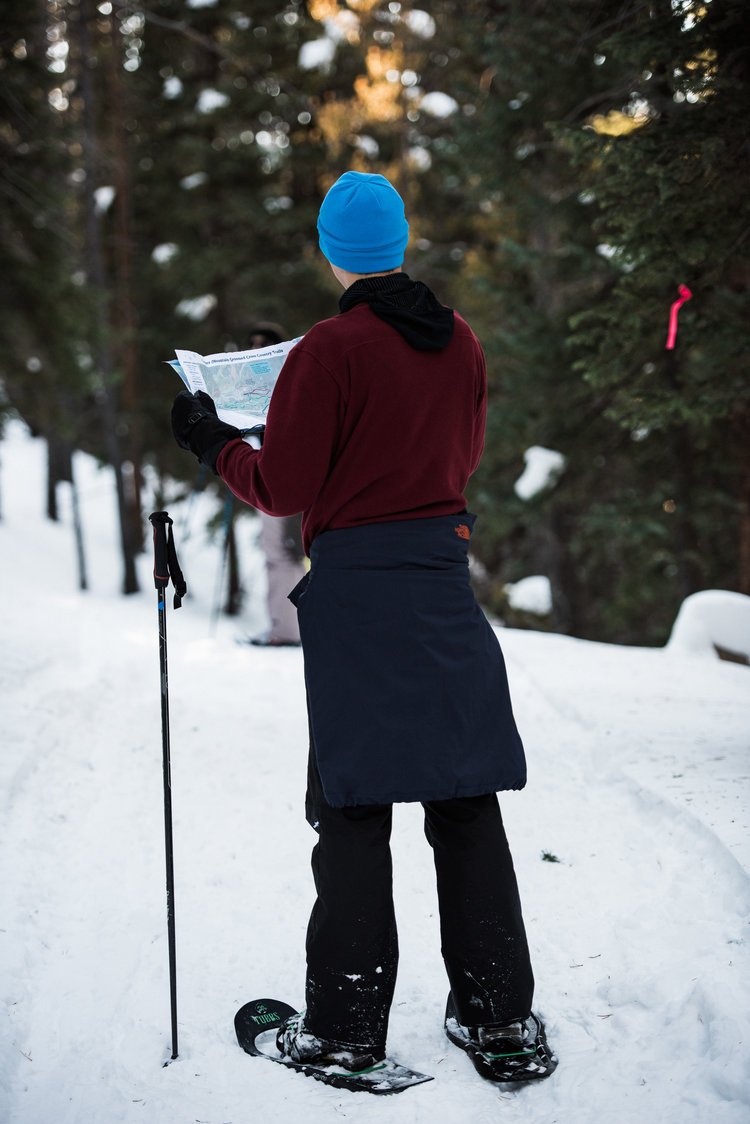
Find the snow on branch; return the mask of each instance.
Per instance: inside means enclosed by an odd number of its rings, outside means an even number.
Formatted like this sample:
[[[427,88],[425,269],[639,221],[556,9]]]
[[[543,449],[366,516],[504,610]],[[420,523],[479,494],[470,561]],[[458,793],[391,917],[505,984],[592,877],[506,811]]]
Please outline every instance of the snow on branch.
[[[544,490],[554,485],[565,467],[566,459],[560,452],[539,446],[532,446],[525,451],[524,455],[525,469],[514,485],[515,493],[523,500],[529,500]]]

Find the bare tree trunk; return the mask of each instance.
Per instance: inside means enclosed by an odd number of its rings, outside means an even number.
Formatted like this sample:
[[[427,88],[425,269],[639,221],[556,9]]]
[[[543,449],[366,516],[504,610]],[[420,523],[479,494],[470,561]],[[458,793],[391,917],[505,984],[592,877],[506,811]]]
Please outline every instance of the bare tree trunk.
[[[46,437],[47,448],[46,514],[51,521],[59,521],[59,514],[57,500],[57,484],[61,482],[69,482],[72,478],[72,470],[71,451],[69,445],[55,434]]]
[[[697,490],[693,467],[693,450],[689,433],[685,424],[674,427],[671,445],[677,489],[675,517],[677,541],[679,546],[678,561],[680,592],[682,600],[702,588],[703,580],[700,545],[694,524],[691,518],[691,501]],[[668,380],[676,394],[682,392],[679,376],[677,357],[674,350],[666,353],[665,360]]]
[[[226,548],[228,555],[228,584],[227,595],[224,607],[224,613],[229,616],[237,616],[240,612],[242,601],[242,594],[235,529],[234,509],[227,530]]]
[[[107,443],[108,454],[115,476],[123,567],[123,592],[127,594],[138,591],[131,526],[123,476],[123,461],[118,432],[118,420],[113,387],[113,368],[108,317],[106,281],[99,218],[96,211],[94,191],[100,161],[97,141],[96,92],[92,69],[96,61],[92,53],[91,25],[96,19],[96,0],[80,0],[78,23],[80,58],[81,95],[83,107],[83,141],[85,164],[86,259],[88,279],[94,301],[94,360],[101,379],[101,386],[97,396]]]
[[[126,499],[130,513],[132,540],[135,551],[142,551],[144,546],[141,498],[142,476],[142,448],[138,388],[139,364],[137,342],[137,318],[132,292],[132,221],[130,165],[124,120],[126,92],[122,78],[122,62],[121,37],[113,16],[110,55],[110,142],[115,193],[114,204],[115,232],[114,245],[115,295],[114,314],[119,342],[118,359],[123,372],[122,403],[127,423],[127,455],[132,467]]]
[[[565,548],[565,538],[564,529],[566,514],[553,508],[545,520],[542,530],[542,540],[540,554],[542,562],[541,572],[549,577],[552,594],[552,622],[554,631],[565,634],[578,634],[582,624],[580,617],[576,612],[576,586],[574,569],[570,564],[568,554]]]
[[[74,536],[76,548],[76,554],[78,565],[79,589],[85,592],[88,588],[87,569],[84,549],[82,525],[80,510],[78,489],[76,484],[73,463],[71,457],[71,468],[70,479]]]
[[[59,520],[59,515],[57,503],[57,492],[56,488],[58,481],[54,438],[47,437],[47,464],[46,487],[46,510],[47,518],[56,522]]]
[[[750,411],[744,409],[734,420],[734,429],[739,469],[739,509],[737,590],[750,596]]]

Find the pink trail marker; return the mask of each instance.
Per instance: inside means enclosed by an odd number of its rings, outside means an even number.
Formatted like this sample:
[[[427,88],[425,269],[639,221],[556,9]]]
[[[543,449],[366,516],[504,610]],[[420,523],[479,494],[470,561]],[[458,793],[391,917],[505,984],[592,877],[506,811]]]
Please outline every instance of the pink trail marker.
[[[674,349],[676,340],[678,321],[678,314],[679,310],[684,303],[692,298],[693,294],[687,286],[681,284],[678,289],[679,295],[678,299],[671,304],[668,334],[666,345],[666,349],[670,350]]]

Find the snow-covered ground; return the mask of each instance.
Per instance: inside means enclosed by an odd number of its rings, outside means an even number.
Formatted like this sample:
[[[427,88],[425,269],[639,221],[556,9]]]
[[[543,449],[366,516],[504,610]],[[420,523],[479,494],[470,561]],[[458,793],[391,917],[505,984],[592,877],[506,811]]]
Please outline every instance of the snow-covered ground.
[[[164,876],[157,616],[148,557],[141,559],[142,595],[120,598],[111,478],[83,456],[76,456],[92,590],[78,594],[69,515],[57,526],[42,517],[44,452],[18,425],[0,445],[2,628],[0,659],[2,754],[0,975],[4,1008],[0,1055],[0,1119],[5,1124],[293,1124],[326,1124],[342,1116],[360,1122],[590,1124],[726,1124],[750,1119],[748,806],[750,669],[669,651],[621,648],[529,632],[501,631],[518,719],[527,747],[531,777],[526,791],[501,797],[519,877],[537,978],[536,1002],[561,1061],[556,1075],[538,1086],[511,1093],[484,1082],[443,1035],[441,1021],[447,988],[441,961],[431,859],[415,805],[395,809],[394,862],[402,957],[390,1033],[391,1053],[437,1079],[392,1099],[340,1092],[243,1054],[234,1041],[232,1018],[239,1005],[262,994],[299,1004],[303,995],[304,933],[313,895],[307,857],[315,838],[303,819],[306,733],[301,653],[237,646],[235,635],[258,626],[261,567],[253,544],[254,520],[244,520],[241,548],[246,579],[255,590],[244,623],[223,620],[209,633],[219,550],[201,531],[211,501],[200,500],[183,529],[184,509],[172,508],[189,595],[181,611],[169,615],[180,1059],[167,1067],[169,1016]]]

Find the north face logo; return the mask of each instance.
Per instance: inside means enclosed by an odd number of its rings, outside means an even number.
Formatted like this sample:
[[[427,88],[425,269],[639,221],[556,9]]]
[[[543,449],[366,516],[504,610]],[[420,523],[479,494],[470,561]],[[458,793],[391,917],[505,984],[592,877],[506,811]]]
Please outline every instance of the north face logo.
[[[465,540],[469,540],[471,533],[470,529],[467,525],[462,523],[456,526],[454,530],[458,537]]]

